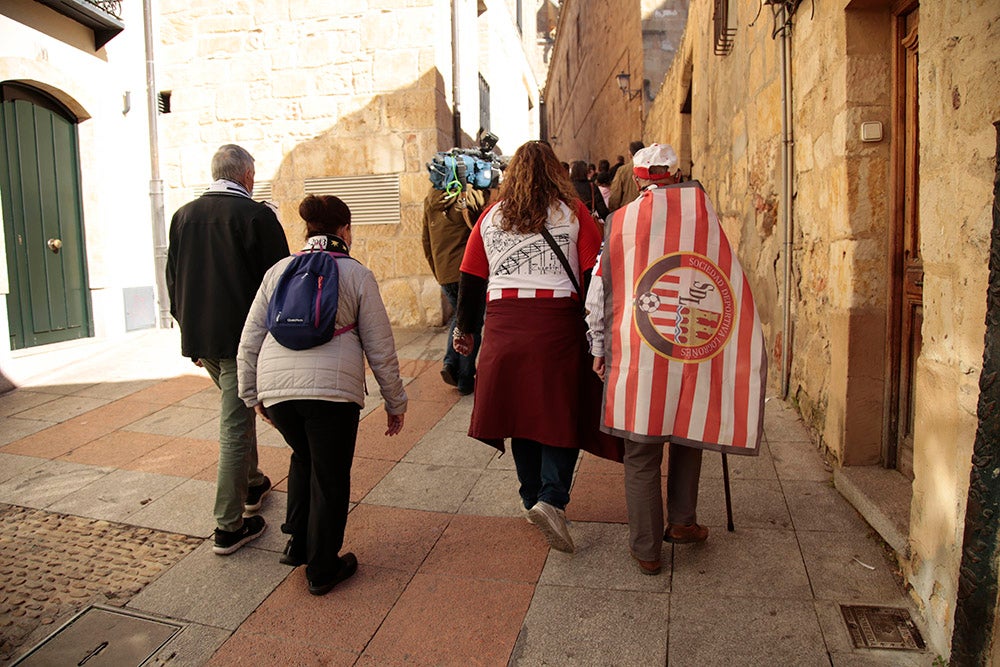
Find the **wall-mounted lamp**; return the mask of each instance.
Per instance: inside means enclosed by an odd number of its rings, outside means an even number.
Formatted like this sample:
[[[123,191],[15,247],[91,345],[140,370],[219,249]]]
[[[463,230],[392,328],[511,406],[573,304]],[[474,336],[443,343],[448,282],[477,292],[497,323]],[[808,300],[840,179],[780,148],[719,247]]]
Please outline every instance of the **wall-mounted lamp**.
[[[629,100],[632,100],[641,95],[643,89],[631,90],[630,87],[630,74],[623,70],[616,75],[617,86],[623,95],[627,95]]]

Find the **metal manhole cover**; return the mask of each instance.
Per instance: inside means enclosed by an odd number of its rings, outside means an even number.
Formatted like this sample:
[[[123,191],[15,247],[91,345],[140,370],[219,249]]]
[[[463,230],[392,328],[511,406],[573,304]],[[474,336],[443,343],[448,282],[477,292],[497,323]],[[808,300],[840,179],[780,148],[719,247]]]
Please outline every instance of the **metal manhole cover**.
[[[909,650],[923,650],[926,646],[908,611],[902,608],[853,605],[839,605],[853,643],[856,648],[867,648]]]
[[[17,666],[72,665],[91,667],[121,667],[142,665],[168,641],[183,628],[182,624],[163,620],[112,607],[91,606],[82,611],[13,664]]]

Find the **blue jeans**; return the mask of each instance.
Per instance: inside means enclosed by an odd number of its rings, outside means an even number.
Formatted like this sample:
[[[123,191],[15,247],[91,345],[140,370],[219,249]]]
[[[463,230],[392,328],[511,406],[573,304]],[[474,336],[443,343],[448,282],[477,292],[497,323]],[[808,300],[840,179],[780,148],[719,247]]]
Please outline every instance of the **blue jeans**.
[[[225,531],[234,531],[240,529],[243,523],[243,512],[248,487],[263,484],[264,474],[259,470],[256,434],[256,412],[245,405],[238,395],[237,364],[235,359],[201,359],[203,366],[221,392],[220,429],[220,448],[217,472],[217,486],[214,513],[218,528]]]
[[[564,510],[570,499],[569,491],[572,484],[573,474],[579,453],[579,449],[548,446],[531,440],[516,438],[511,438],[511,449],[520,485],[519,492],[525,508],[530,510],[539,500]]]
[[[476,366],[476,360],[481,342],[481,335],[478,331],[473,333],[474,343],[472,353],[468,356],[464,356],[455,351],[453,347],[453,334],[456,323],[456,312],[459,288],[459,284],[455,282],[442,285],[441,288],[452,307],[453,311],[452,317],[449,323],[448,339],[446,353],[444,359],[444,366],[449,369],[457,381],[458,389],[464,391],[471,390],[474,385]]]

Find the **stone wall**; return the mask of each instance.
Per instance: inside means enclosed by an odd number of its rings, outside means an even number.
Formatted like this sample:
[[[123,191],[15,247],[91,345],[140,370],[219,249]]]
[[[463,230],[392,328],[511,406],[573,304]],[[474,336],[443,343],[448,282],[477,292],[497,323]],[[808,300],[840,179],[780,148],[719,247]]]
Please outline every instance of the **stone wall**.
[[[242,143],[257,159],[257,181],[269,181],[291,247],[299,246],[304,231],[296,209],[303,195],[305,178],[399,174],[401,224],[355,225],[353,254],[375,272],[393,324],[408,326],[442,324],[442,297],[424,259],[421,242],[422,202],[430,186],[425,165],[435,152],[455,146],[452,124],[453,72],[450,0],[337,0],[242,1],[218,3],[161,0],[160,47],[157,60],[159,89],[172,91],[173,113],[161,116],[161,140],[168,213],[192,197],[192,185],[208,183],[210,156],[221,143]],[[470,147],[479,127],[479,20],[490,15],[493,31],[516,31],[504,0],[459,3],[459,75],[463,144]],[[526,57],[500,51],[509,67],[486,74],[499,89],[505,86],[497,77],[532,81]],[[499,99],[494,117],[507,113],[523,119],[530,114],[526,102],[507,112]],[[506,47],[520,52],[520,40],[502,39]],[[531,137],[506,136],[504,140],[516,145]],[[516,128],[526,133],[531,124],[525,120]],[[487,8],[481,17],[477,5]]]
[[[907,576],[935,627],[932,641],[943,646],[950,636],[961,551],[972,447],[977,423],[978,382],[982,363],[996,137],[993,125],[1000,117],[1000,6],[989,0],[969,0],[959,3],[928,3],[920,8],[920,182],[921,250],[925,261],[923,351],[917,365],[917,417],[910,541],[913,554]]]
[[[545,90],[549,137],[558,156],[565,161],[580,159],[595,163],[600,159],[614,160],[617,154],[628,156],[628,143],[641,137],[644,102],[641,95],[631,100],[619,91],[614,75],[622,70],[631,74],[631,87],[640,89],[644,75],[640,3],[636,1],[599,3],[567,0],[562,5]]]

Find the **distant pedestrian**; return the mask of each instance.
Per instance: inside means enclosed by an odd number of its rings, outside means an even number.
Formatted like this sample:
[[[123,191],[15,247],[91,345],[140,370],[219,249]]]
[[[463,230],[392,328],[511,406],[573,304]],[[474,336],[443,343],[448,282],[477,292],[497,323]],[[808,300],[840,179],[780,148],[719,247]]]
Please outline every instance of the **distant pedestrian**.
[[[454,346],[461,354],[469,354],[487,294],[484,334],[469,435],[503,451],[505,437],[510,439],[521,499],[529,520],[540,529],[553,549],[572,553],[575,547],[564,517],[580,447],[601,456],[621,461],[621,441],[599,432],[600,384],[590,371],[580,296],[595,262],[600,242],[597,228],[549,146],[534,140],[519,147],[511,160],[500,188],[498,202],[488,207],[473,230],[463,261]]]
[[[265,520],[259,516],[243,517],[245,511],[256,512],[271,489],[271,480],[259,469],[254,411],[238,398],[236,353],[244,321],[264,273],[276,262],[290,254],[283,230],[271,207],[251,199],[255,172],[253,156],[240,146],[231,144],[220,147],[210,162],[214,181],[206,192],[174,213],[170,226],[166,276],[171,313],[181,329],[181,353],[206,369],[221,391],[220,444],[214,513],[216,522],[213,551],[220,555],[230,554],[265,531]]]
[[[598,277],[591,283],[587,298],[593,368],[605,384],[602,423],[605,431],[625,438],[625,485],[631,552],[643,574],[660,573],[662,542],[693,543],[706,541],[709,529],[697,523],[696,511],[703,449],[756,456],[762,431],[764,389],[766,382],[766,355],[758,316],[747,281],[704,191],[697,182],[674,185],[678,157],[670,146],[656,143],[635,153],[633,172],[643,192],[639,198],[613,214],[609,221]],[[667,525],[664,529],[661,470],[664,445],[670,443],[667,478]]]
[[[609,211],[613,211],[632,202],[639,195],[639,189],[635,182],[632,170],[631,158],[628,163],[622,163],[623,168],[617,170],[612,179],[608,204]],[[629,146],[629,151],[632,156],[645,145],[640,141],[632,141]]]
[[[424,201],[422,239],[424,254],[433,273],[453,311],[448,327],[449,334],[441,372],[442,377],[447,384],[455,386],[460,394],[467,395],[474,391],[476,363],[480,342],[479,333],[475,334],[475,341],[472,353],[466,357],[454,351],[452,333],[455,326],[455,310],[457,306],[461,262],[471,230],[485,205],[484,194],[467,183],[462,191],[452,192],[431,187]]]
[[[615,164],[610,166],[609,170],[612,177],[613,178],[618,170],[625,164],[625,159],[623,155],[617,155]]]
[[[587,208],[591,215],[599,224],[603,224],[603,220],[608,214],[606,203],[595,183],[591,182],[588,178],[588,167],[584,161],[573,161],[570,168],[570,180],[579,198]]]
[[[596,179],[595,183],[605,203],[606,208],[609,200],[610,194],[611,175],[610,172],[599,172]]]
[[[280,562],[291,565],[307,564],[308,592],[321,596],[356,572],[357,560],[353,553],[341,554],[349,505],[351,473],[360,415],[365,393],[365,358],[379,385],[387,417],[386,435],[392,436],[402,431],[407,403],[388,317],[372,272],[348,256],[352,239],[350,210],[337,196],[308,196],[300,203],[299,212],[306,224],[307,241],[303,252],[336,252],[338,300],[333,338],[314,347],[293,350],[283,346],[268,332],[267,311],[280,277],[293,258],[283,260],[267,271],[248,315],[239,348],[239,375],[240,397],[266,420],[272,422],[293,450],[289,466],[287,515],[281,531],[290,535]]]

